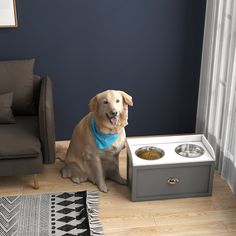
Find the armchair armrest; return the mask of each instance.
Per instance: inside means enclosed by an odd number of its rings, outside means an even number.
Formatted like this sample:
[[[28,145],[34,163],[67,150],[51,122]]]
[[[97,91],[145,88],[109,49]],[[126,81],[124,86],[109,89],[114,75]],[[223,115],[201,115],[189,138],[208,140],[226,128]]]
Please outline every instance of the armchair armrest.
[[[55,161],[55,129],[54,114],[53,97],[52,88],[52,84],[51,80],[47,77],[43,77],[41,83],[39,103],[39,130],[42,149],[43,158],[43,162],[47,164],[56,162]]]

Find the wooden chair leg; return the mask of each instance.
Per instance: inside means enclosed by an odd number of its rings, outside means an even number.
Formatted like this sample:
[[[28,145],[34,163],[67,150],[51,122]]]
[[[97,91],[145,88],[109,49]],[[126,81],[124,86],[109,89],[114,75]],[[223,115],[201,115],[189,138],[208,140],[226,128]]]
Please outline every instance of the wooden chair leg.
[[[34,187],[33,185],[34,189],[39,189],[38,175],[36,174],[34,174],[33,177],[34,183]]]

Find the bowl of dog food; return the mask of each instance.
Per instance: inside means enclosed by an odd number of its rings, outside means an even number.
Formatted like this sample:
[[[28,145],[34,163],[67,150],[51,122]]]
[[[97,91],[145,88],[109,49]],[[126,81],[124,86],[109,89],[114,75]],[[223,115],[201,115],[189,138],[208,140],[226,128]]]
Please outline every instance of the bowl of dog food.
[[[140,158],[146,160],[157,160],[161,158],[165,155],[165,153],[162,149],[152,146],[144,146],[146,147],[142,147],[136,150],[135,154]]]
[[[188,158],[196,158],[202,156],[204,153],[204,149],[201,147],[195,144],[182,144],[178,146],[177,146],[175,150],[176,153],[181,156]]]

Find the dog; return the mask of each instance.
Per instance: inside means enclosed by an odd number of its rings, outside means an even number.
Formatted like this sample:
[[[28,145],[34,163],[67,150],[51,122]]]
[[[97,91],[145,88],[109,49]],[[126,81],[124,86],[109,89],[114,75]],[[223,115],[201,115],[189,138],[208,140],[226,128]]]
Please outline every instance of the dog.
[[[133,106],[132,97],[123,91],[115,90],[108,90],[98,94],[91,99],[89,103],[89,112],[76,126],[73,132],[71,140],[64,160],[65,164],[61,171],[62,177],[67,178],[71,178],[72,181],[78,184],[82,182],[89,181],[97,185],[100,191],[105,192],[109,192],[105,182],[105,179],[109,179],[121,184],[127,184],[126,180],[120,176],[119,167],[119,155],[121,151],[126,145],[126,135],[124,127],[128,124],[128,106]]]

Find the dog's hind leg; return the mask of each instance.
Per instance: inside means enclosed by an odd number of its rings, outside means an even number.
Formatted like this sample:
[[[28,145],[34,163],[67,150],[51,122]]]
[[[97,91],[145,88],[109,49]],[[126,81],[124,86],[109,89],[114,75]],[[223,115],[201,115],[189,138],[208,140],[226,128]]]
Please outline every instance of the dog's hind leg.
[[[74,172],[71,178],[71,180],[75,183],[79,184],[88,180],[88,177],[84,172],[83,173],[79,167],[76,171],[77,172]]]
[[[109,170],[108,172],[107,170],[107,178],[117,183],[122,185],[126,185],[127,184],[127,180],[122,177],[121,176],[119,170],[120,169],[116,166],[113,166],[113,169],[112,166]]]
[[[112,180],[117,183],[123,185],[127,185],[127,180],[120,176],[119,170],[117,170],[119,169],[115,170],[112,174],[108,175],[108,179]]]
[[[111,180],[113,180],[113,181],[122,185],[126,185],[127,184],[127,180],[122,177],[121,176],[119,170],[119,159],[118,155],[115,155],[112,160],[114,161],[109,162],[109,164],[106,168],[107,170],[106,177]]]
[[[72,174],[71,172],[70,165],[68,165],[66,164],[60,171],[63,178],[71,178]]]
[[[72,181],[78,184],[82,183],[83,182],[87,181],[87,175],[81,171],[81,169],[76,164],[70,163],[68,164],[67,164],[61,169],[61,173],[63,178],[71,178]]]

